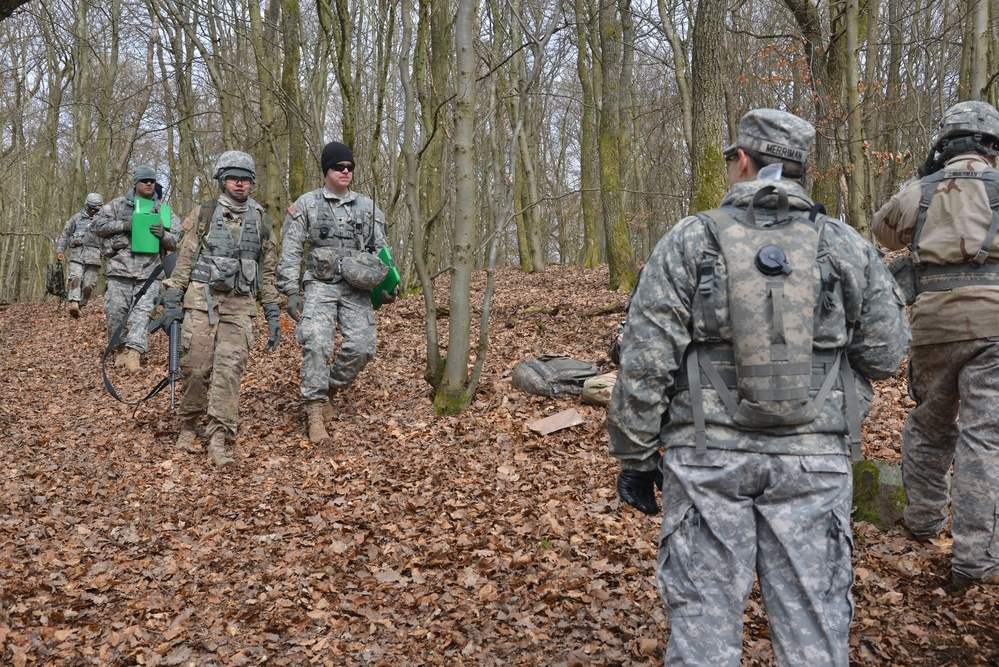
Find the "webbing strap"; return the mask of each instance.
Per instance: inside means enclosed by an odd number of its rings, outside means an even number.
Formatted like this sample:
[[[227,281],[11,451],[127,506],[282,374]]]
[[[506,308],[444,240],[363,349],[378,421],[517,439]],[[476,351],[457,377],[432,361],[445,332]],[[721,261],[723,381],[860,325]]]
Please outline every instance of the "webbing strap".
[[[846,413],[846,418],[851,446],[851,452],[852,460],[856,462],[862,460],[862,418],[856,386],[848,356],[844,353],[842,357],[842,363],[840,367],[840,373],[842,380]]]
[[[703,396],[699,382],[690,383],[689,389],[693,421],[695,430],[695,448],[698,453],[706,452],[706,419],[703,404]],[[686,363],[688,376],[699,377],[698,364],[699,350],[695,345],[692,349],[688,348]]]
[[[938,184],[945,180],[963,178],[980,180],[988,193],[992,217],[982,245],[968,264],[978,267],[985,263],[999,230],[999,172],[991,169],[982,171],[965,170],[957,171],[939,171],[921,180],[921,198],[912,237],[908,247],[915,266],[921,267],[922,263],[918,252],[918,244],[931,202],[935,194]],[[954,287],[937,287],[938,290],[949,289]]]
[[[160,381],[150,392],[143,397],[135,401],[127,401],[118,394],[107,375],[106,368],[107,359],[117,347],[123,330],[134,307],[144,295],[159,276],[164,269],[161,263],[152,272],[132,299],[132,302],[122,321],[110,339],[101,360],[104,385],[109,394],[118,401],[134,407],[133,418],[139,405],[155,395],[170,383],[169,376]]]

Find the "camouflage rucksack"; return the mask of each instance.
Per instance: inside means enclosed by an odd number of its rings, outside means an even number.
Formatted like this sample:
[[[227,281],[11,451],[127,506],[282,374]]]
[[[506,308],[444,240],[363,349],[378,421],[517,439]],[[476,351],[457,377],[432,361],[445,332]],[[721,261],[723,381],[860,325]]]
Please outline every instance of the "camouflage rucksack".
[[[525,360],[517,363],[513,370],[511,381],[515,388],[528,393],[550,397],[569,396],[580,396],[585,379],[598,375],[599,369],[590,363],[559,355],[545,354],[535,359]]]
[[[46,267],[46,293],[57,297],[60,299],[66,299],[67,295],[66,283],[63,265],[61,261],[57,261],[52,263],[48,263]]]

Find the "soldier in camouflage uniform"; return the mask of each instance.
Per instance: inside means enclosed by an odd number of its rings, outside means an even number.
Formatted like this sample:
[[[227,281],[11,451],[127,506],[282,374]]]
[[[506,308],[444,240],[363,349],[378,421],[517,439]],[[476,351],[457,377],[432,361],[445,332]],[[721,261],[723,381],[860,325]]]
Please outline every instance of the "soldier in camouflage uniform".
[[[321,188],[302,195],[290,206],[282,227],[283,245],[277,272],[278,289],[288,296],[287,310],[297,322],[296,338],[302,346],[301,396],[305,406],[310,441],[318,444],[329,440],[323,420],[331,417],[330,398],[334,392],[346,388],[374,356],[376,349],[376,326],[370,291],[350,285],[340,273],[340,258],[359,251],[379,252],[387,243],[385,218],[372,200],[349,189],[355,165],[351,149],[340,142],[330,142],[322,150],[321,165],[325,181]],[[338,325],[343,338],[334,363],[329,367],[335,348],[335,334]],[[299,291],[303,254],[306,258],[304,277],[304,306]],[[391,303],[397,297],[394,293],[381,295],[382,303]]]
[[[68,220],[57,243],[57,257],[62,262],[66,248],[72,248],[69,276],[68,313],[76,319],[80,316],[82,307],[86,305],[98,281],[100,268],[102,263],[100,239],[93,234],[90,228],[93,219],[103,205],[103,199],[99,193],[89,193],[85,199],[85,207]]]
[[[995,168],[999,147],[999,112],[988,103],[971,101],[954,105],[943,114],[930,157],[921,169],[922,179],[910,181],[874,216],[871,232],[889,249],[909,248],[916,265],[909,277],[916,287],[911,312],[912,342],[909,354],[909,390],[917,405],[907,416],[902,442],[903,486],[908,499],[903,518],[911,536],[922,543],[944,531],[950,499],[953,542],[952,589],[959,589],[973,582],[999,583],[999,433],[995,427],[999,405],[999,285],[999,245],[995,243],[999,212],[999,171]]]
[[[201,453],[202,447],[195,442],[199,417],[208,414],[208,453],[216,466],[223,468],[234,464],[233,452],[225,443],[237,434],[239,389],[253,343],[252,318],[257,313],[256,298],[260,298],[269,328],[268,352],[277,348],[281,333],[279,296],[275,286],[276,238],[271,218],[249,195],[256,178],[252,157],[241,151],[227,151],[220,156],[214,176],[222,192],[217,199],[201,203],[183,221],[184,234],[176,266],[166,281],[161,322],[166,329],[176,319],[183,318],[180,361],[185,383],[177,411],[182,423],[176,447],[186,452]]]
[[[170,229],[165,229],[162,223],[149,229],[160,241],[160,253],[133,253],[131,249],[131,230],[136,197],[155,201],[151,213],[159,213],[162,188],[156,181],[156,174],[151,166],[141,165],[133,171],[133,187],[128,193],[106,204],[92,222],[91,227],[94,234],[102,239],[107,283],[104,304],[108,341],[128,317],[124,345],[117,350],[116,366],[133,373],[139,370],[141,355],[147,351],[147,328],[159,293],[161,280],[156,278],[138,302],[133,304],[134,298],[150,275],[162,264],[162,258],[165,253],[176,249],[178,240],[176,220],[171,223]]]
[[[658,514],[655,486],[662,488],[664,509],[656,580],[671,622],[666,665],[738,666],[743,646],[743,615],[756,571],[769,620],[773,646],[779,665],[848,665],[848,635],[852,617],[851,442],[859,449],[860,423],[873,395],[868,379],[888,378],[902,361],[909,334],[901,294],[874,246],[843,222],[818,215],[802,185],[805,160],[815,128],[795,115],[771,109],[756,109],[742,117],[736,142],[725,150],[730,188],[720,208],[685,218],[660,240],[644,267],[628,308],[618,375],[608,411],[609,450],[622,464],[616,485],[621,498],[646,514]],[[804,382],[786,390],[810,407],[798,418],[763,426],[743,418],[743,383],[759,379],[747,370],[767,368],[775,385],[794,371]],[[758,238],[772,230],[787,245],[803,230],[808,239],[787,266],[766,264],[773,247],[722,239]],[[739,286],[756,269],[768,286],[753,298],[770,299],[758,315],[743,306]],[[770,364],[744,367],[740,349],[759,345],[764,340]],[[803,340],[806,364],[779,364],[777,352],[797,345]],[[808,308],[780,301],[780,280],[786,280],[787,293],[803,294]],[[777,307],[786,320],[800,321],[814,330],[781,329]],[[742,403],[728,405],[736,391]]]

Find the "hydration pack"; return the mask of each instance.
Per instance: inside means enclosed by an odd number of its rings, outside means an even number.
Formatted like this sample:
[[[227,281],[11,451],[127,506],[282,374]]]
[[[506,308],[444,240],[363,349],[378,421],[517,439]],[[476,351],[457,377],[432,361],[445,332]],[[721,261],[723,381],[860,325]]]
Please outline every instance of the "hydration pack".
[[[679,384],[689,386],[697,448],[706,448],[706,428],[701,386],[713,386],[733,421],[743,429],[762,430],[806,424],[817,418],[838,377],[842,378],[849,413],[847,417],[856,458],[859,454],[861,417],[854,381],[843,349],[828,351],[813,350],[817,287],[820,302],[839,280],[830,264],[827,250],[819,246],[825,219],[818,204],[809,213],[789,211],[786,191],[774,184],[759,189],[745,212],[730,206],[698,214],[708,227],[709,246],[698,266],[698,283],[693,309],[703,319],[707,341],[692,343],[687,352],[684,375]],[[717,316],[715,276],[719,256],[724,258],[731,330],[721,331]],[[776,219],[757,225],[753,206],[774,193],[778,199]]]

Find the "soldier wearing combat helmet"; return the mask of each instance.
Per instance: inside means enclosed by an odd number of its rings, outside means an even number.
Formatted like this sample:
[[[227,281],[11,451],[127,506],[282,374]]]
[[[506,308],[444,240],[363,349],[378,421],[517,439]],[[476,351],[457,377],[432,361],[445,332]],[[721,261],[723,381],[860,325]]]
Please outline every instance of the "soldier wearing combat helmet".
[[[74,318],[78,318],[97,284],[102,261],[100,239],[93,234],[90,227],[94,217],[100,210],[104,203],[100,193],[91,193],[86,196],[83,209],[74,214],[67,222],[57,243],[57,257],[61,262],[65,257],[64,253],[68,248],[72,250],[69,275],[68,313]]]
[[[197,423],[202,416],[207,416],[208,453],[215,465],[222,468],[236,464],[231,444],[237,434],[239,389],[253,343],[252,318],[257,312],[257,299],[262,303],[270,334],[265,350],[274,351],[280,340],[280,309],[275,283],[276,239],[271,218],[250,195],[256,176],[253,159],[243,151],[225,151],[219,158],[214,175],[220,190],[219,198],[201,203],[183,220],[185,232],[175,269],[164,285],[162,324],[167,329],[174,320],[183,318],[180,366],[185,380],[178,409],[181,425],[176,448],[195,454],[205,451],[197,441]]]
[[[919,168],[920,179],[910,181],[877,212],[870,226],[877,240],[891,250],[909,248],[910,261],[901,263],[900,282],[910,286],[912,341],[909,353],[909,391],[917,403],[905,422],[902,445],[903,485],[907,498],[904,519],[911,538],[924,543],[946,530],[949,514],[953,543],[950,587],[956,590],[973,583],[999,584],[999,513],[999,436],[994,425],[999,401],[999,337],[999,245],[995,239],[999,220],[999,111],[983,101],[955,103],[943,114],[927,161]]]
[[[663,508],[657,580],[670,622],[666,665],[739,665],[743,643],[743,616],[755,575],[759,580],[778,665],[847,666],[852,612],[851,456],[860,446],[860,422],[873,394],[868,380],[890,377],[902,360],[909,332],[901,298],[876,249],[848,225],[821,214],[803,188],[805,161],[815,132],[811,124],[787,112],[758,108],[742,117],[735,142],[724,151],[730,188],[719,207],[683,219],[659,241],[643,270],[630,302],[622,339],[620,366],[607,417],[611,454],[621,461],[617,487],[621,499],[645,513],[659,514],[655,487],[662,488]]]

